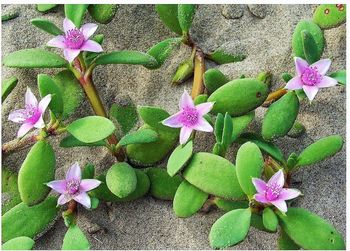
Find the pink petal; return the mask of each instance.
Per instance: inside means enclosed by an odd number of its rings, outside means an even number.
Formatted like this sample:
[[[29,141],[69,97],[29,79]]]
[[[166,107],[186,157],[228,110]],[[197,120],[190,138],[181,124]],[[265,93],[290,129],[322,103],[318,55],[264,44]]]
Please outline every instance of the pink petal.
[[[52,97],[51,94],[46,95],[41,101],[40,101],[38,106],[39,110],[42,114],[46,112],[45,111],[51,101]]]
[[[63,49],[66,47],[64,41],[64,36],[60,35],[55,37],[54,38],[49,41],[48,40],[47,46],[60,48]]]
[[[271,205],[272,204],[282,212],[284,213],[287,212],[287,205],[285,201],[283,200],[274,200],[276,201],[271,201]]]
[[[48,186],[57,192],[61,194],[65,193],[66,191],[66,181],[64,180],[54,180],[56,181],[52,181],[46,184]]]
[[[181,98],[179,105],[180,110],[182,110],[182,109],[187,107],[194,108],[194,103],[191,97],[185,89],[184,92]]]
[[[283,187],[284,185],[284,174],[282,170],[280,170],[272,176],[268,182],[268,186],[269,185],[273,186],[275,184],[280,187]]]
[[[332,78],[327,76],[323,76],[323,77],[320,83],[317,84],[318,89],[319,88],[322,88],[336,86],[338,84],[337,80],[336,80]]]
[[[202,116],[206,114],[212,110],[214,103],[215,102],[205,102],[207,103],[203,103],[196,106],[196,109],[201,116],[202,114]]]
[[[184,127],[182,127],[180,131],[180,144],[185,144],[188,140],[190,137],[193,130],[192,128]]]
[[[267,186],[266,182],[258,178],[252,178],[252,182],[255,187],[256,191],[261,194],[265,194],[264,193],[266,189],[266,184]]]
[[[89,23],[82,25],[81,29],[83,33],[85,40],[87,40],[94,34],[98,27],[98,25],[92,23]]]
[[[65,49],[64,50],[64,56],[66,60],[70,63],[72,63],[74,59],[78,56],[81,50],[79,49],[71,49],[67,48]]]
[[[35,107],[38,105],[38,102],[36,98],[33,93],[29,87],[27,87],[27,90],[25,96],[25,104],[28,105]]]
[[[265,204],[269,204],[271,202],[267,200],[264,194],[255,194],[254,197],[255,200],[261,203]]]
[[[181,116],[182,112],[181,111],[173,115],[162,121],[162,124],[166,126],[175,128],[179,128],[183,126],[183,123],[181,121]]]
[[[22,137],[30,130],[34,127],[34,125],[30,123],[24,123],[20,128],[17,134],[18,139],[19,138]]]
[[[97,187],[101,184],[101,181],[94,179],[85,179],[81,181],[79,190],[82,192],[86,192],[91,190]]]
[[[76,28],[76,27],[72,21],[67,18],[65,18],[63,22],[63,26],[64,30],[65,33],[69,31],[70,30],[72,30]]]
[[[77,162],[73,164],[69,169],[66,175],[66,180],[70,180],[74,179],[77,180],[81,180],[81,170],[79,165]]]
[[[297,76],[295,77],[288,81],[288,82],[285,87],[285,88],[289,90],[293,90],[302,89],[303,88],[303,84],[299,76]]]
[[[202,117],[203,118],[199,118],[199,120],[197,124],[193,127],[194,130],[206,132],[213,132],[213,127],[209,124],[211,123],[209,123]]]
[[[39,120],[38,118],[37,123],[36,121],[34,125],[32,125],[36,128],[39,128],[40,129],[45,127],[45,123],[43,119],[43,115],[40,115]]]
[[[297,197],[302,193],[299,190],[295,189],[289,189],[286,188],[282,189],[282,190],[278,199],[281,200],[289,200]]]
[[[98,52],[102,52],[103,50],[100,44],[96,42],[91,40],[86,40],[88,41],[85,41],[81,48],[79,49],[83,51]]]
[[[311,67],[316,67],[318,71],[321,75],[325,75],[329,69],[331,64],[331,60],[329,59],[324,59],[320,60],[312,64]]]
[[[71,199],[70,197],[65,194],[61,194],[58,199],[57,204],[59,205],[63,205],[70,201]]]
[[[22,123],[26,120],[26,116],[23,114],[26,114],[26,110],[24,109],[20,109],[18,110],[12,111],[9,115],[8,120],[9,120],[16,123]]]
[[[304,91],[310,101],[311,102],[314,98],[316,95],[318,91],[318,87],[314,86],[312,86],[304,85],[303,88]]]
[[[91,200],[87,193],[83,192],[73,197],[74,200],[79,203],[83,205],[84,207],[89,208],[91,207]]]
[[[305,69],[309,67],[309,64],[304,59],[297,57],[294,58],[295,62],[296,72],[298,76],[301,76],[305,70]]]

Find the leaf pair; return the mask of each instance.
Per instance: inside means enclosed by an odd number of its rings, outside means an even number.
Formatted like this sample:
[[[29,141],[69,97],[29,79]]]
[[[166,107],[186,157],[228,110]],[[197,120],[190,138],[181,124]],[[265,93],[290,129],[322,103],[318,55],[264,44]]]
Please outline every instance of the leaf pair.
[[[216,144],[214,147],[214,152],[221,156],[225,156],[227,150],[231,144],[232,142],[233,124],[231,116],[227,113],[225,114],[225,118],[220,112],[217,116],[215,124],[215,130]]]

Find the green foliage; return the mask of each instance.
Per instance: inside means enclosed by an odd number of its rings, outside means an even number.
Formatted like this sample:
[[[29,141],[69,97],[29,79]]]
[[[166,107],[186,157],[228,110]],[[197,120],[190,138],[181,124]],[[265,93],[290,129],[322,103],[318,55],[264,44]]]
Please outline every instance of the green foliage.
[[[282,73],[281,78],[282,76],[282,78],[286,83],[290,81],[288,80],[290,80],[294,77],[288,73]]]
[[[82,21],[85,15],[85,13],[88,7],[88,4],[65,4],[64,7],[65,12],[65,16],[73,22],[76,26],[76,27],[80,28]]]
[[[67,66],[67,61],[60,56],[52,52],[37,48],[32,49],[26,49],[13,52],[9,54],[4,57],[3,64],[8,67],[17,68],[62,68]]]
[[[40,94],[42,98],[49,94],[51,94],[51,100],[49,104],[50,109],[54,114],[57,118],[60,118],[63,111],[63,101],[61,89],[57,84],[49,75],[43,74],[39,74],[37,77],[38,86]]]
[[[207,102],[208,96],[207,94],[201,94],[197,96],[194,100],[194,104],[197,105]]]
[[[305,133],[306,129],[304,125],[299,121],[296,120],[293,125],[289,132],[288,131],[287,135],[292,138],[297,138],[301,136]]]
[[[253,110],[258,107],[264,102],[267,97],[268,93],[268,89],[267,85],[256,79],[250,79],[246,78],[242,79],[237,79],[229,82],[218,89],[208,97],[208,102],[215,102],[212,112],[216,114],[217,113],[223,113],[227,112],[233,116],[240,116],[245,114]],[[243,92],[246,95],[242,95]]]
[[[4,250],[31,250],[33,247],[35,242],[30,238],[25,236],[20,236],[22,237],[17,237],[8,241],[3,244],[2,243],[1,249]]]
[[[211,248],[220,248],[222,249],[231,246],[235,245],[245,239],[246,236],[249,230],[250,225],[251,213],[250,208],[245,209],[239,209],[233,210],[227,213],[218,219],[213,225],[210,231],[209,238]]]
[[[293,169],[296,165],[297,164],[298,156],[297,154],[293,152],[294,153],[291,153],[287,160],[287,166],[289,170]]]
[[[196,7],[194,4],[179,4],[178,7],[178,21],[181,28],[183,34],[187,34],[189,31],[191,27],[194,16],[195,15]]]
[[[320,51],[318,50],[316,42],[313,37],[311,33],[307,30],[302,30],[301,32],[303,49],[305,57],[309,64],[311,64],[319,60],[320,60],[321,56]]]
[[[94,165],[90,164],[88,164],[83,168],[82,173],[82,179],[93,179],[95,174],[95,169]]]
[[[110,191],[114,194],[120,198],[124,198],[131,194],[131,193],[135,191],[137,184],[137,178],[136,174],[134,170],[130,165],[125,162],[121,162],[114,164],[108,171],[106,175],[106,183]]]
[[[155,8],[162,22],[172,31],[180,35],[182,35],[182,30],[179,23],[178,16],[178,5],[176,4],[157,4],[156,3]]]
[[[113,133],[115,129],[113,122],[106,118],[99,116],[89,116],[76,120],[67,126],[67,131],[80,141],[87,143],[91,143],[99,141],[105,139]]]
[[[79,140],[72,135],[69,134],[69,135],[62,139],[60,143],[60,147],[68,148],[73,147],[90,146],[106,146],[106,144],[105,140],[101,140],[91,143],[86,143]]]
[[[322,29],[328,29],[337,27],[346,22],[346,4],[320,4],[316,9],[313,15],[313,21]]]
[[[208,58],[209,59],[220,65],[223,64],[238,62],[242,61],[247,57],[244,55],[237,54],[237,55],[229,53],[224,50],[220,48],[211,53],[207,56]]]
[[[214,92],[219,88],[225,84],[229,82],[229,81],[228,77],[223,74],[220,70],[213,68],[209,69],[204,73],[204,84],[209,94],[213,93]]]
[[[237,209],[246,208],[249,206],[249,202],[247,201],[241,200],[243,201],[237,201],[225,200],[221,198],[217,197],[213,201],[217,207],[222,210],[226,212],[228,212]]]
[[[202,191],[185,180],[180,184],[180,185],[177,190],[174,199],[173,204],[173,208],[176,216],[181,217],[189,217],[196,213],[203,205],[208,198],[208,194]]]
[[[19,16],[19,12],[18,11],[14,11],[12,12],[7,14],[1,15],[1,22],[4,22],[9,21],[18,17]]]
[[[346,85],[346,70],[340,70],[335,72],[334,72],[329,75],[329,77],[331,77],[337,80],[340,85]]]
[[[94,58],[96,58],[102,52],[91,52],[85,51],[84,53],[83,51],[83,56],[87,65],[90,65]],[[91,40],[92,40],[98,43],[98,44],[102,45],[102,44],[104,40],[104,35],[102,34],[98,34],[91,38]]]
[[[260,81],[264,83],[269,87],[271,86],[272,82],[272,76],[271,72],[260,72],[256,78]]]
[[[58,5],[56,4],[37,4],[37,10],[41,12],[45,12],[44,13],[49,11],[56,7]]]
[[[282,228],[281,228],[278,240],[278,249],[281,250],[299,250],[300,248],[285,232]]]
[[[35,18],[30,21],[32,24],[33,25],[42,30],[46,32],[55,36],[62,35],[64,32],[53,23],[50,21],[46,19],[40,18]]]
[[[15,77],[11,77],[9,78],[4,80],[2,84],[1,92],[1,101],[3,102],[16,86],[18,82],[18,79]]]
[[[118,9],[118,5],[114,4],[91,4],[93,5],[89,5],[88,10],[89,13],[94,20],[99,23],[104,24],[111,22],[115,15]]]
[[[154,142],[158,140],[158,133],[152,129],[146,128],[147,129],[142,129],[138,130],[135,132],[130,133],[121,138],[118,144],[118,145],[123,146],[129,145],[132,144],[138,144],[149,143]]]
[[[270,207],[266,207],[263,211],[262,217],[263,221],[263,224],[265,228],[272,232],[273,232],[277,231],[278,221],[278,219],[275,213],[274,212]]]
[[[194,70],[194,65],[193,58],[188,58],[190,59],[187,59],[181,63],[180,64],[177,68],[175,73],[172,79],[172,83],[175,84],[179,84],[183,83],[188,79],[193,76]]]
[[[52,147],[47,141],[41,140],[36,143],[31,149],[27,155],[19,171],[18,176],[18,187],[20,195],[22,201],[29,206],[32,206],[37,204],[44,200],[50,191],[50,188],[44,184],[48,182],[54,180],[55,174],[55,168],[56,160],[54,151]]]
[[[168,127],[162,124],[161,122],[170,116],[170,114],[162,108],[149,106],[139,106],[138,108],[138,112],[143,121],[148,125],[154,128],[165,131],[170,132],[175,134],[179,132],[179,129],[173,128]]]
[[[227,149],[228,149],[232,142],[233,124],[233,122],[231,116],[227,114],[226,112],[225,117],[220,113],[219,113],[216,119],[215,125],[215,129],[216,145],[214,148],[214,153],[216,154],[224,157]]]
[[[186,165],[192,156],[193,150],[193,141],[191,140],[185,145],[180,145],[173,151],[168,160],[167,165],[167,170],[168,174],[172,177],[182,170]]]
[[[22,202],[19,193],[18,188],[18,184],[17,180],[18,178],[17,174],[3,167],[2,170],[2,184],[1,182],[2,188],[2,193],[6,193],[6,195],[10,197],[6,199],[5,200],[3,196],[2,205],[2,214],[6,213],[9,210],[13,207]]]
[[[158,64],[154,65],[147,66],[148,69],[156,69],[161,67],[165,61],[171,54],[174,50],[174,49],[178,47],[181,42],[181,38],[168,38],[156,44],[150,48],[147,52],[147,54],[148,54],[156,59],[157,63]]]
[[[88,240],[84,234],[77,225],[71,225],[68,229],[64,237],[62,246],[62,250],[88,250],[90,249],[90,245]]]
[[[231,141],[233,142],[237,140],[237,139],[243,132],[252,121],[255,117],[255,111],[252,111],[244,115],[237,117],[233,117],[232,120],[233,128]]]

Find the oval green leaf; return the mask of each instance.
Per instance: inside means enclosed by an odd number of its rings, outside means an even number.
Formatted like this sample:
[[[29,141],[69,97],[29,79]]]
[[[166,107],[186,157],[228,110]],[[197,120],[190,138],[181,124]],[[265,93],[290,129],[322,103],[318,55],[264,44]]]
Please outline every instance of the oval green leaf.
[[[321,55],[317,48],[317,45],[313,37],[309,31],[307,30],[302,30],[301,32],[303,49],[305,57],[309,64],[311,64],[321,59]]]
[[[80,28],[81,24],[82,21],[85,15],[85,13],[88,7],[88,4],[65,4],[64,6],[65,16],[73,22],[76,26],[76,27]]]
[[[90,248],[90,244],[83,232],[80,229],[77,225],[71,225],[68,229],[64,237],[62,246],[62,250],[89,250]]]
[[[183,33],[188,33],[191,27],[194,16],[196,10],[196,6],[193,4],[178,4],[178,21]]]
[[[117,196],[121,198],[124,198],[132,193],[136,188],[137,183],[137,179],[136,174],[134,170],[130,165],[125,162],[119,162],[121,163],[114,164],[108,171],[106,175],[106,183],[110,191]]]
[[[2,181],[1,185],[2,189],[2,193],[6,193],[9,197],[7,199],[2,201],[2,205],[1,209],[2,209],[1,213],[3,214],[18,204],[22,202],[19,194],[18,187],[18,178],[17,174],[9,170],[5,167],[2,167],[2,175],[1,179]]]
[[[162,108],[149,106],[139,106],[138,108],[138,112],[143,121],[148,125],[152,127],[157,129],[175,133],[179,133],[179,129],[173,128],[168,127],[162,124],[161,122],[170,116],[170,114]]]
[[[278,241],[278,249],[281,250],[300,250],[300,248],[285,232],[281,227]]]
[[[247,201],[242,200],[242,201],[225,200],[221,198],[217,197],[213,201],[217,207],[222,210],[226,212],[228,212],[237,209],[246,208],[249,206],[249,202]]]
[[[180,35],[182,35],[182,30],[179,23],[178,18],[178,5],[176,4],[157,4],[156,3],[155,8],[162,22],[172,31]]]
[[[174,50],[180,44],[182,40],[181,38],[168,38],[156,44],[150,48],[147,52],[147,53],[155,58],[157,62],[157,65],[152,66],[148,66],[147,68],[152,69],[156,69],[160,67],[171,54]]]
[[[91,4],[93,5],[89,5],[88,10],[89,13],[94,20],[99,23],[104,24],[111,22],[115,15],[118,9],[118,5],[114,4]]]
[[[231,142],[233,142],[237,140],[237,139],[243,132],[253,120],[255,117],[255,111],[253,111],[241,116],[232,118],[233,129],[232,134]]]
[[[213,68],[209,69],[204,73],[204,84],[209,94],[211,94],[212,93],[225,84],[229,82],[229,81],[228,77],[223,74],[220,70]]]
[[[16,86],[18,82],[18,79],[15,77],[10,77],[12,78],[5,79],[2,84],[1,93],[2,91],[1,97],[1,101],[3,102]]]
[[[231,63],[243,61],[246,57],[245,55],[239,54],[235,54],[228,52],[221,48],[218,49],[208,55],[208,59],[209,59],[220,65],[223,64]]]
[[[58,5],[56,4],[37,4],[37,10],[41,12],[47,12],[52,9],[56,7]]]
[[[135,132],[130,133],[121,138],[118,144],[118,145],[123,146],[125,146],[131,144],[140,144],[154,142],[158,139],[158,133],[152,129],[146,128],[147,129],[142,129],[138,130]]]
[[[102,140],[91,143],[85,143],[79,140],[73,136],[72,135],[68,135],[60,141],[60,147],[68,148],[73,147],[91,146],[106,146],[106,144],[105,140]]]
[[[180,171],[188,162],[192,155],[193,149],[193,141],[191,140],[185,145],[180,145],[173,151],[168,160],[167,166],[167,170],[168,174],[172,177]]]
[[[17,237],[8,241],[3,244],[2,245],[1,249],[4,250],[31,250],[33,247],[35,242],[31,238],[24,236],[20,236],[22,237]]]
[[[263,221],[263,224],[266,229],[272,232],[275,232],[277,229],[278,223],[278,219],[275,213],[274,212],[270,207],[266,207],[263,211],[262,217]]]
[[[331,77],[338,81],[338,83],[342,85],[346,85],[346,70],[339,70],[341,71],[334,72],[330,74],[329,73],[329,77]]]
[[[346,4],[320,4],[316,9],[313,15],[313,20],[320,28],[324,29],[328,29],[332,28],[337,27],[346,22]]]
[[[46,19],[39,18],[35,18],[30,21],[33,25],[42,30],[46,32],[55,36],[62,35],[64,32],[53,23],[50,21]]]
[[[51,100],[49,104],[49,106],[50,110],[54,113],[57,118],[61,118],[60,117],[63,112],[63,101],[62,96],[61,89],[56,83],[49,75],[43,74],[39,74],[37,77],[38,84],[40,95],[42,98],[46,96],[47,95],[51,94]]]

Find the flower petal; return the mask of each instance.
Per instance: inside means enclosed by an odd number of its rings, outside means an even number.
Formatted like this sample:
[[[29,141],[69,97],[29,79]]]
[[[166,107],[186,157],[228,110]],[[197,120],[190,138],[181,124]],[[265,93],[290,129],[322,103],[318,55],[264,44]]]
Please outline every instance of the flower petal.
[[[102,52],[103,50],[100,44],[96,42],[91,40],[86,40],[88,41],[85,41],[81,48],[79,49],[83,51],[98,52]]]
[[[40,115],[39,119],[37,120],[33,126],[36,128],[40,128],[40,129],[45,127],[45,123],[43,119],[43,115]]]
[[[162,124],[166,126],[175,128],[179,128],[183,126],[183,123],[181,121],[181,116],[182,112],[181,111],[173,115],[162,121]]]
[[[184,126],[184,127],[181,128],[180,133],[180,144],[185,144],[188,140],[191,135],[191,134],[193,130],[194,129],[190,128]]]
[[[16,123],[23,123],[26,119],[26,115],[25,117],[26,111],[25,109],[21,109],[13,111],[9,114],[8,119],[9,120]]]
[[[194,130],[206,132],[213,132],[213,128],[210,124],[210,123],[206,122],[208,121],[202,117],[200,118],[199,118],[198,122],[193,128]]]
[[[80,186],[79,191],[84,192],[90,191],[91,190],[97,187],[101,184],[101,181],[94,179],[83,179],[80,184]]]
[[[272,204],[282,212],[284,213],[287,212],[287,205],[285,201],[283,200],[274,200],[276,201],[271,201],[271,205]]]
[[[77,162],[73,164],[69,169],[66,175],[66,180],[70,180],[74,179],[77,180],[81,180],[81,170],[79,165]]]
[[[309,64],[304,59],[297,57],[294,58],[295,62],[296,72],[298,76],[301,76],[305,70],[305,69],[309,67]]]
[[[185,89],[183,95],[182,93],[181,99],[179,105],[180,110],[182,110],[182,109],[187,107],[194,108],[194,103],[191,97]]]
[[[25,105],[29,105],[35,107],[37,107],[38,103],[38,102],[35,96],[29,87],[27,87],[27,90],[25,96]]]
[[[323,77],[320,83],[317,84],[318,89],[319,88],[323,88],[335,86],[338,84],[337,80],[336,80],[332,78],[327,76],[323,76]]]
[[[79,55],[80,51],[80,49],[71,49],[67,48],[65,49],[64,50],[64,56],[66,60],[70,63],[72,63],[75,58]]]
[[[213,107],[214,103],[215,102],[205,102],[207,103],[203,103],[196,106],[196,109],[200,115],[204,115],[211,111]]]
[[[261,203],[265,204],[269,204],[271,202],[267,200],[264,194],[255,194],[254,197],[255,200]]]
[[[282,170],[280,170],[272,176],[268,182],[268,185],[274,186],[274,184],[275,184],[280,187],[283,187],[284,185],[284,174]]]
[[[46,95],[41,101],[40,101],[38,106],[39,110],[42,114],[46,112],[45,111],[51,101],[52,97],[51,94]]]
[[[64,41],[64,36],[62,35],[61,35],[54,37],[54,38],[47,42],[47,46],[60,48],[63,49],[66,47]]]
[[[73,196],[73,199],[77,202],[83,205],[84,207],[89,208],[91,207],[91,200],[87,193],[83,192],[75,196]]]
[[[304,91],[310,101],[311,102],[314,98],[316,95],[318,91],[318,87],[314,86],[310,86],[304,85],[303,88]]]
[[[63,22],[63,26],[64,30],[65,33],[69,31],[70,30],[72,30],[76,28],[76,27],[72,21],[67,18],[65,18]]]
[[[331,64],[331,60],[329,59],[323,59],[321,60],[320,60],[312,64],[311,67],[313,67],[317,68],[317,69],[319,73],[319,74],[324,75],[326,74],[329,69]]]
[[[63,205],[70,201],[71,200],[70,196],[68,196],[65,194],[61,194],[58,199],[57,204],[59,205]]]
[[[255,187],[256,191],[261,194],[265,194],[264,193],[266,189],[266,184],[267,186],[266,182],[258,178],[252,178],[252,182]]]
[[[288,81],[288,82],[285,87],[285,88],[289,90],[293,90],[302,89],[303,88],[303,84],[301,78],[298,76],[295,77]]]
[[[56,181],[52,181],[46,184],[48,186],[57,192],[61,194],[65,193],[66,191],[66,181],[64,180],[54,180]]]
[[[281,192],[279,197],[277,198],[280,200],[289,200],[297,197],[302,193],[299,190],[295,189],[291,189],[284,188]]]
[[[17,134],[18,139],[19,138],[22,137],[30,130],[34,127],[34,125],[30,123],[24,123],[20,128]]]
[[[93,23],[89,23],[82,25],[81,29],[83,33],[85,40],[87,40],[94,34],[98,27],[98,25]]]

